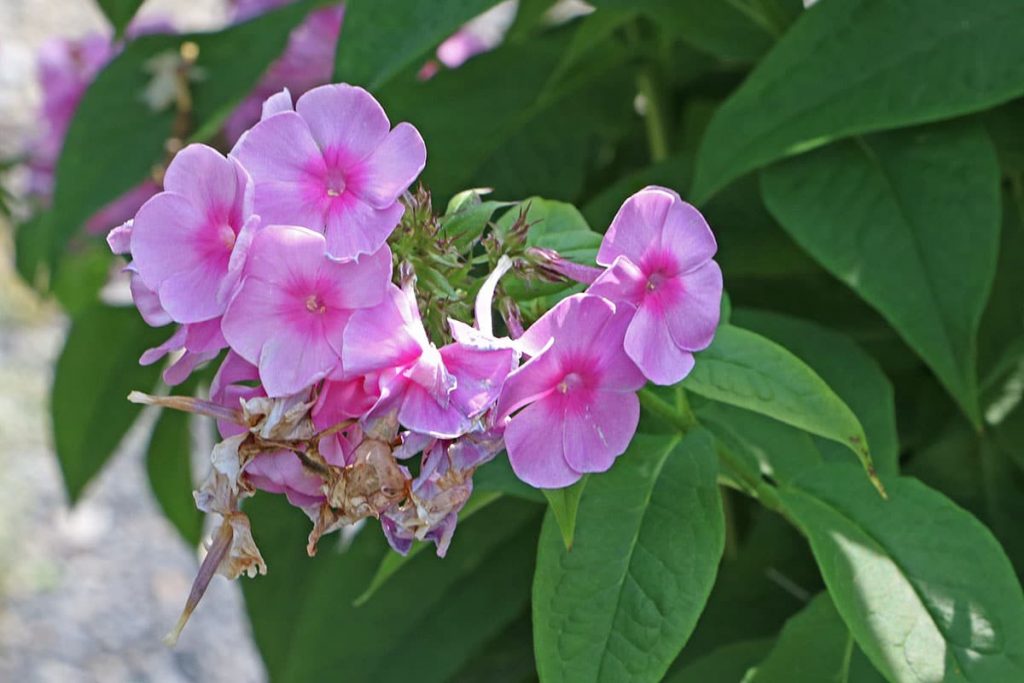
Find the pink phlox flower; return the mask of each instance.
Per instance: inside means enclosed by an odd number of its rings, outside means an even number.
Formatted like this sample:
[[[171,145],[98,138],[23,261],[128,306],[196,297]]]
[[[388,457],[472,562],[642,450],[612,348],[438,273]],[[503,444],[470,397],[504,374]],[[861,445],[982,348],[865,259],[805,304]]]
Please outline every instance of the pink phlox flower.
[[[524,352],[532,358],[507,378],[498,403],[498,413],[501,418],[511,416],[505,427],[505,443],[511,465],[519,478],[530,485],[541,488],[560,488],[574,483],[586,472],[604,472],[627,447],[635,432],[639,418],[639,402],[635,393],[644,383],[644,377],[623,350],[623,339],[634,309],[628,304],[617,305],[600,297],[580,293],[563,300],[531,326],[520,339]]]
[[[677,383],[689,373],[694,364],[693,353],[708,347],[718,326],[723,282],[720,268],[712,258],[717,248],[714,236],[701,214],[672,191],[658,187],[648,187],[627,199],[613,220],[599,250],[597,262],[608,268],[587,291],[617,302],[626,302],[634,306],[636,311],[626,332],[624,346],[629,356],[652,382],[665,385]]]
[[[251,174],[256,184],[255,209],[267,224],[303,225],[326,234],[329,253],[342,259],[376,251],[383,245],[400,220],[405,207],[397,200],[425,166],[426,152],[422,138],[413,126],[404,122],[392,129],[386,114],[376,100],[364,89],[340,83],[313,88],[298,98],[293,111],[280,111],[260,121],[240,138],[231,153]]]
[[[240,287],[225,312],[222,324],[224,334],[232,349],[248,361],[258,366],[261,381],[269,396],[284,396],[296,393],[333,373],[341,361],[343,332],[355,310],[374,307],[385,297],[391,276],[391,254],[386,245],[375,252],[353,260],[341,261],[329,256],[324,235],[302,227],[272,225],[259,231],[252,241]]]
[[[240,276],[248,243],[260,224],[252,212],[252,183],[241,165],[204,145],[192,144],[176,155],[166,172],[163,191],[145,203],[137,214],[132,224],[130,243],[133,268],[147,288],[156,293],[162,307],[175,322],[196,323],[214,319],[222,314]]]
[[[510,349],[483,350],[455,342],[438,350],[428,339],[421,320],[412,287],[402,290],[392,285],[387,298],[378,308],[357,312],[345,332],[343,366],[348,373],[361,374],[379,371],[381,397],[373,409],[372,414],[394,413],[401,424],[410,430],[443,438],[454,438],[472,429],[475,421],[494,403],[503,382],[515,363],[515,353]]]
[[[196,367],[216,357],[227,345],[221,331],[219,318],[198,323],[180,325],[168,340],[159,346],[148,350],[139,359],[140,365],[151,365],[173,351],[182,350],[184,351],[163,373],[164,382],[169,386],[175,386],[185,381]]]

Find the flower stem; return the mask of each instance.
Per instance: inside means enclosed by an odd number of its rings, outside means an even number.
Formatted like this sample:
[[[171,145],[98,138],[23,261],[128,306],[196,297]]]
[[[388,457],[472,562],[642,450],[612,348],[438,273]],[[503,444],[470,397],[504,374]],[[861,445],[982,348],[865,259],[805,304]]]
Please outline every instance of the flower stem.
[[[636,77],[637,88],[645,103],[644,116],[652,163],[658,163],[668,158],[670,153],[669,128],[660,91],[656,81],[653,68],[645,65],[639,72]]]
[[[685,435],[697,425],[697,421],[687,405],[685,411],[676,408],[661,398],[650,389],[644,387],[638,394],[642,407],[651,413],[665,420]]]

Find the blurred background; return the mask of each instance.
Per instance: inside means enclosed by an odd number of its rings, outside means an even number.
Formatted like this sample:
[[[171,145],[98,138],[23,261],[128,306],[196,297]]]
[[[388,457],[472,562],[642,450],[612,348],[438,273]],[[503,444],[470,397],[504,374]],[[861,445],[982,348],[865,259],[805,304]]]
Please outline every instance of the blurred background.
[[[262,663],[253,645],[238,584],[216,579],[176,648],[170,649],[160,641],[177,619],[197,567],[197,550],[186,545],[157,507],[146,477],[143,458],[148,419],[139,423],[100,476],[89,485],[75,509],[70,510],[49,436],[48,389],[67,323],[55,304],[43,302],[14,274],[10,226],[0,219],[0,375],[0,681],[71,683],[82,681],[228,681],[245,682],[266,680]],[[36,131],[41,96],[36,77],[36,54],[47,39],[110,31],[95,4],[85,0],[0,0],[0,159],[15,156]],[[164,17],[183,30],[222,27],[229,11],[222,0],[150,0],[141,16]]]

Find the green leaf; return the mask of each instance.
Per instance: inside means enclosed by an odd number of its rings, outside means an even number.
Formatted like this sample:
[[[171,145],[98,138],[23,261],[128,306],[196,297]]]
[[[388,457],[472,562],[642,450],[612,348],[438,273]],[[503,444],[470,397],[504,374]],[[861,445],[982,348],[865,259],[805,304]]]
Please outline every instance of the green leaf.
[[[131,390],[150,391],[156,383],[160,365],[141,367],[137,359],[146,349],[160,344],[169,332],[148,327],[133,308],[115,308],[95,306],[73,320],[66,342],[56,365],[51,401],[55,448],[67,492],[72,502],[76,501],[85,486],[106,462],[140,411],[140,406],[128,402],[126,397]]]
[[[698,430],[683,438],[638,435],[609,472],[591,477],[579,508],[574,548],[567,552],[553,514],[546,517],[539,544],[533,592],[534,644],[540,678],[546,682],[571,681],[658,681],[689,637],[713,584],[724,541],[722,509],[716,480],[717,464],[708,434]]]
[[[747,62],[754,61],[772,45],[779,30],[771,20],[750,3],[745,0],[739,2],[695,0],[598,0],[592,3],[600,9],[626,9],[643,13],[655,21],[660,29],[677,35],[694,48],[723,60]]]
[[[146,454],[146,467],[150,486],[164,514],[175,527],[186,542],[193,546],[198,546],[202,533],[203,514],[196,507],[192,492],[195,487],[191,468],[192,443],[190,414],[165,408],[160,410],[160,414],[151,434]],[[187,396],[195,392],[196,382],[190,382],[176,392]]]
[[[446,238],[454,240],[461,250],[466,250],[481,236],[489,224],[493,215],[497,210],[511,205],[511,202],[505,202],[481,199],[482,190],[466,190],[454,196],[449,203],[445,215],[439,219]]]
[[[115,34],[118,38],[123,35],[125,29],[131,21],[142,4],[144,0],[96,0],[104,14],[115,30]]]
[[[405,556],[395,552],[385,554],[377,570],[365,591],[354,600],[354,606],[359,607],[366,603],[395,573],[425,549],[434,547],[433,542],[415,541]],[[474,514],[495,501],[501,497],[501,493],[491,492],[478,493],[469,499],[459,514],[459,522],[462,523]]]
[[[699,204],[729,182],[765,164],[852,135],[944,119],[991,107],[1024,94],[1024,15],[1017,0],[936,3],[932,0],[829,0],[806,11],[716,113],[702,142],[693,196]]]
[[[771,312],[751,309],[737,309],[734,315],[735,322],[780,344],[803,361],[817,373],[853,411],[864,428],[876,468],[881,475],[896,475],[899,467],[899,445],[896,427],[894,391],[891,383],[877,362],[848,336],[809,321]],[[815,444],[820,451],[827,452],[834,447],[839,450],[835,443],[822,440]]]
[[[567,551],[572,549],[575,533],[577,514],[581,497],[589,475],[586,475],[573,485],[559,489],[544,489],[543,491],[561,533]]]
[[[671,673],[664,679],[662,683],[739,683],[749,668],[755,665],[771,650],[773,642],[771,639],[737,641],[721,647],[695,661],[691,664]]]
[[[195,128],[212,135],[237,104],[248,93],[269,64],[285,47],[291,29],[303,19],[316,0],[303,0],[217,32],[173,35],[145,35],[134,40],[99,73],[84,95],[70,124],[56,171],[56,184],[53,205],[46,222],[49,238],[49,252],[53,260],[62,255],[69,240],[76,234],[89,217],[103,206],[144,180],[165,156],[165,141],[171,137],[175,113],[172,108],[155,111],[141,97],[152,76],[145,66],[156,56],[177,54],[183,42],[192,41],[200,48],[196,64],[203,77],[191,84],[193,107],[191,118]]]
[[[498,492],[536,503],[542,503],[546,501],[541,491],[524,483],[515,475],[504,452],[491,461],[479,467],[474,474],[474,491],[479,493],[488,492]]]
[[[719,326],[712,346],[698,354],[695,368],[682,384],[685,389],[706,398],[742,408],[770,417],[813,434],[835,441],[851,449],[861,461],[871,478],[875,476],[867,438],[857,416],[813,370],[789,351],[764,337],[732,325]]]
[[[800,612],[787,622],[767,657],[743,678],[743,683],[820,683],[826,681],[845,683],[849,680],[849,668],[854,642],[850,633],[827,594],[823,593],[817,596]]]
[[[830,463],[778,489],[785,511],[806,533],[834,603],[869,659],[891,681],[908,682],[1005,681],[1024,680],[1024,595],[1011,565],[997,541],[980,522],[939,493],[910,478],[887,478],[890,500],[881,500],[845,466]]]
[[[596,144],[605,144],[623,124],[640,124],[629,113],[632,91],[631,75],[625,70],[625,56],[615,51],[603,51],[586,70],[545,97],[541,96],[573,33],[565,28],[522,42],[506,44],[489,53],[478,56],[455,70],[444,70],[426,82],[417,81],[412,73],[403,74],[377,94],[392,120],[410,120],[420,131],[432,156],[422,177],[436,199],[447,197],[467,187],[493,187],[501,197],[521,197],[542,192],[549,196],[556,190],[562,199],[573,199],[583,182],[584,166]],[[495,78],[495,74],[516,74],[509,78]]]
[[[425,0],[350,0],[346,4],[345,24],[338,46],[335,80],[363,86],[370,89],[378,88],[407,67],[419,61],[426,61],[427,53],[469,20],[496,4],[497,0],[452,0],[442,3]]]
[[[532,642],[530,615],[526,612],[501,633],[481,648],[479,653],[460,670],[448,683],[534,683],[536,679]]]
[[[497,222],[496,227],[499,235],[505,234],[517,220],[521,211],[525,211],[525,221],[530,226],[527,236],[527,246],[548,248],[556,251],[565,259],[578,263],[593,266],[603,237],[591,229],[577,208],[571,204],[532,196],[508,210]],[[503,289],[520,304],[522,309],[531,317],[537,317],[550,306],[545,297],[561,297],[571,292],[577,284],[568,282],[553,282],[521,279],[511,272],[502,282]],[[530,306],[531,301],[539,305]]]
[[[884,134],[839,143],[770,168],[762,176],[762,192],[769,210],[797,242],[820,263],[879,311],[934,371],[973,422],[980,424],[976,370],[976,334],[996,269],[1000,225],[999,166],[990,139],[979,125],[955,123]]]
[[[481,653],[482,649],[521,615],[527,604],[538,517],[536,506],[508,499],[497,502],[459,527],[446,559],[423,553],[395,574],[370,602],[358,608],[352,602],[372,578],[388,548],[375,522],[362,529],[349,548],[323,541],[317,557],[307,558],[303,548],[310,522],[279,496],[259,496],[246,503],[255,539],[270,569],[267,575],[241,583],[257,641],[271,680],[281,683],[342,679],[354,681],[420,681],[424,683],[443,683]]]

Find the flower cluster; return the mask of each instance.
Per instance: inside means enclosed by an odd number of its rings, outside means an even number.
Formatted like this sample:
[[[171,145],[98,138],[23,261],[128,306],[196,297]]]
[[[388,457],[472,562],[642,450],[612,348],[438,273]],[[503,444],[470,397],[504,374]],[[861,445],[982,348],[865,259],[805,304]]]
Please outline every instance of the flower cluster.
[[[148,324],[177,324],[169,340],[140,359],[150,364],[173,350],[181,353],[164,375],[168,384],[180,383],[200,364],[228,350],[211,384],[209,399],[133,395],[133,399],[216,417],[223,440],[214,448],[212,475],[196,495],[200,508],[224,518],[198,581],[208,581],[214,570],[232,576],[265,570],[239,502],[259,490],[281,494],[311,517],[310,555],[323,535],[369,517],[378,519],[392,547],[405,554],[414,540],[431,540],[444,556],[461,509],[471,495],[473,471],[506,449],[515,475],[532,486],[551,489],[569,485],[586,473],[606,471],[630,443],[640,418],[637,392],[647,379],[662,384],[679,381],[693,367],[693,353],[709,344],[718,320],[722,283],[712,233],[698,212],[669,190],[648,187],[627,200],[612,223],[596,258],[600,267],[572,265],[553,252],[524,250],[515,257],[523,263],[530,255],[549,272],[564,271],[590,284],[586,291],[565,298],[523,331],[510,323],[508,336],[494,329],[493,298],[500,279],[517,263],[501,253],[477,290],[473,323],[450,319],[442,340],[427,333],[414,267],[418,254],[391,250],[417,243],[403,238],[424,219],[408,190],[427,161],[424,142],[412,124],[392,125],[377,101],[366,91],[346,84],[313,88],[294,102],[286,89],[264,102],[261,121],[242,135],[227,157],[198,143],[178,152],[166,172],[163,190],[143,205],[133,220],[111,231],[107,241],[116,253],[128,255],[134,301]],[[422,453],[415,478],[404,464]]]

